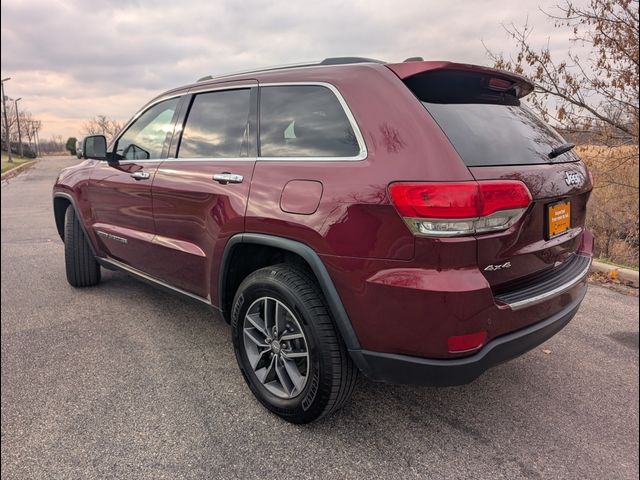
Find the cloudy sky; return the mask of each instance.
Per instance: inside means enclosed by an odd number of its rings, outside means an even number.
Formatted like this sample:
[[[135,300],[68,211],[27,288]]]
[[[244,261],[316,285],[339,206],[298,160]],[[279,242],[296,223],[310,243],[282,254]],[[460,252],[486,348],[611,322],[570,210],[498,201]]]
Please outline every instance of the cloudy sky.
[[[527,18],[534,29],[532,40],[540,45],[549,42],[553,51],[566,52],[570,45],[565,33],[554,29],[538,9],[552,10],[557,0],[367,0],[363,1],[219,0],[99,0],[2,0],[1,31],[1,76],[13,78],[5,85],[9,97],[23,97],[21,105],[43,121],[42,139],[52,135],[81,136],[82,122],[100,113],[119,120],[126,120],[144,103],[158,93],[208,74],[217,74],[262,66],[352,55],[399,61],[411,56],[483,64],[489,64],[482,41],[495,51],[513,51],[500,24],[523,24]]]

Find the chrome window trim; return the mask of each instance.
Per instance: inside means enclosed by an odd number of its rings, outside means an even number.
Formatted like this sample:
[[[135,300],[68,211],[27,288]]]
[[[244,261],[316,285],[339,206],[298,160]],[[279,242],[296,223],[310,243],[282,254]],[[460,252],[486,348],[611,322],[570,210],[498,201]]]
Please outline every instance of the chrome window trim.
[[[145,105],[134,116],[123,128],[117,138],[112,144],[113,147],[120,138],[137,118],[150,108],[163,101],[191,94],[200,94],[217,91],[247,88],[283,86],[319,86],[329,89],[337,99],[343,110],[355,135],[359,148],[359,155],[348,157],[268,157],[264,156],[252,157],[229,157],[199,158],[171,157],[163,159],[128,160],[117,162],[123,165],[135,163],[166,162],[182,162],[186,161],[203,162],[234,161],[306,162],[325,162],[348,161],[359,161],[364,160],[369,156],[365,141],[358,124],[343,96],[333,84],[327,82],[313,81],[292,81],[261,83],[251,80],[246,81],[256,83],[238,83],[215,86],[214,85],[194,87],[188,90],[158,98]]]
[[[178,162],[176,163],[195,162],[209,162],[213,163],[222,161],[223,162],[256,162],[258,159],[258,157],[253,156],[249,157],[217,157],[195,158],[186,158],[184,157],[180,158],[170,157],[164,160],[163,163],[171,163]],[[162,166],[159,167],[161,170]]]
[[[358,124],[343,96],[333,84],[326,82],[302,81],[298,82],[294,81],[290,82],[276,82],[260,83],[259,87],[290,86],[320,86],[329,89],[337,99],[341,106],[349,122],[358,143],[359,148],[359,152],[356,156],[344,157],[304,157],[300,156],[296,157],[275,157],[259,156],[258,161],[310,162],[313,161],[360,161],[366,159],[368,155],[365,141]],[[257,122],[260,123],[260,118]]]
[[[248,83],[221,85],[217,86],[213,85],[205,86],[207,85],[193,87],[188,90],[188,94],[200,94],[224,90],[233,90],[244,89],[257,88],[259,85],[257,80],[251,80],[249,79],[244,81]]]

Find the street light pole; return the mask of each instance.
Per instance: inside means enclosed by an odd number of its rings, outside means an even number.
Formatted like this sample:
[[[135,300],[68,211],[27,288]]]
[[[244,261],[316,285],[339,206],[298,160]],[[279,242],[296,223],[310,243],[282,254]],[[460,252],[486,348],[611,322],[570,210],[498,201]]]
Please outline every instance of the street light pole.
[[[13,163],[12,152],[11,153],[10,131],[7,117],[6,100],[4,89],[4,82],[9,80],[12,78],[8,77],[1,80],[1,87],[2,103],[4,120],[6,141],[8,158],[8,163]]]
[[[17,106],[18,101],[22,99],[22,97],[18,97],[20,98],[14,100],[15,107],[16,113],[16,117],[18,133],[19,147],[19,153],[21,157],[24,157],[23,150],[21,135],[20,118],[19,119],[18,104]]]

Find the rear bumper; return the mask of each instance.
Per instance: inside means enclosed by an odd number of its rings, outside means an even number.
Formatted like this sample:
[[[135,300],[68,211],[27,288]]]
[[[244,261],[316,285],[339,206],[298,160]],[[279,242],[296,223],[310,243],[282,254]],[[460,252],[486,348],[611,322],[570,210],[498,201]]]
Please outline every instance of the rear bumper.
[[[438,386],[450,386],[466,384],[474,380],[489,368],[519,356],[543,343],[564,328],[575,315],[587,291],[587,285],[584,283],[575,299],[560,311],[545,319],[527,327],[494,339],[472,356],[452,359],[432,359],[395,354],[381,353],[364,350],[350,351],[352,357],[366,376],[372,380],[388,383],[411,384]]]

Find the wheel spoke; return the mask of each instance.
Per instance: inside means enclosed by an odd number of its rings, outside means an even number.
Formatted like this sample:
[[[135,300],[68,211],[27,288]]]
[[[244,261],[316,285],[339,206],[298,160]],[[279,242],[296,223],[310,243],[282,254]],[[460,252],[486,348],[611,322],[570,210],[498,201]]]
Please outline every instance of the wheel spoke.
[[[264,328],[268,337],[271,333],[269,322],[268,306],[269,308],[268,298],[264,298],[263,305],[263,310]]]
[[[302,389],[306,381],[306,377],[301,374],[294,360],[292,360],[282,356],[282,361],[288,376],[290,379],[294,387],[293,391],[289,393],[299,393]]]
[[[269,348],[269,346],[265,341],[264,339],[259,339],[261,338],[256,337],[254,333],[247,329],[246,330],[245,328],[244,333],[256,346],[264,348]]]
[[[267,378],[271,372],[274,366],[276,357],[274,356],[271,360],[268,366],[255,371],[256,375],[261,383],[265,385]]]
[[[279,338],[281,342],[288,341],[301,338],[304,338],[304,335],[300,333],[293,333],[289,334],[286,334]]]
[[[247,313],[246,318],[251,324],[256,329],[261,332],[264,336],[264,337],[268,337],[268,335],[266,329],[266,324],[263,323],[261,324],[262,319],[260,318],[259,314],[248,314]]]
[[[276,329],[276,336],[279,337],[282,331],[284,333],[287,311],[285,308],[280,308],[280,303],[276,301],[275,311],[274,313],[275,319],[274,321]]]
[[[292,392],[295,386],[289,377],[285,367],[280,365],[280,361],[276,360],[275,365],[275,369],[276,375],[282,387],[282,389],[287,395],[291,395]]]
[[[257,367],[264,358],[266,353],[270,352],[270,350],[269,349],[261,351],[257,354],[252,355],[253,358],[250,358],[252,368],[255,372]]]
[[[291,359],[296,358],[308,358],[308,353],[306,352],[294,352],[282,351],[282,356],[285,358]]]

